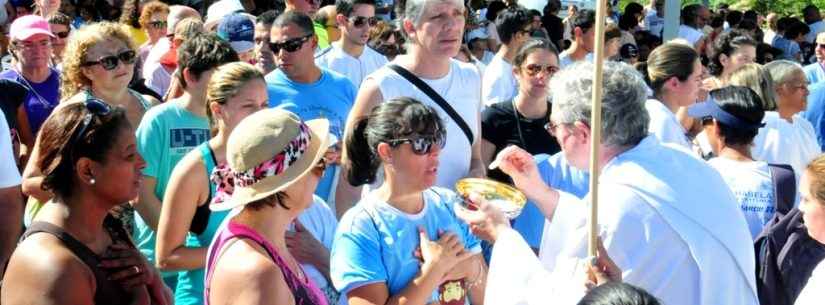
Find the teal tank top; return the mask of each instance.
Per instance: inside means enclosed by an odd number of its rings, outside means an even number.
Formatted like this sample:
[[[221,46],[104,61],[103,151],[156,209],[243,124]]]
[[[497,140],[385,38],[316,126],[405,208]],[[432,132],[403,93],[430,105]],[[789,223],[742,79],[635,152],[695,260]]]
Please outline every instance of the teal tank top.
[[[180,305],[196,305],[203,304],[205,268],[191,270],[186,270],[179,272],[175,292],[175,304]],[[186,247],[193,248],[209,247],[212,240],[224,218],[228,215],[229,211],[209,211],[208,220],[205,230],[199,234],[195,234],[189,231],[185,244]],[[207,142],[204,142],[196,148],[200,153],[205,165],[208,178],[216,166],[216,160],[212,151]],[[209,196],[206,202],[202,205],[198,207],[198,210],[207,209],[217,185],[208,180],[209,186]]]

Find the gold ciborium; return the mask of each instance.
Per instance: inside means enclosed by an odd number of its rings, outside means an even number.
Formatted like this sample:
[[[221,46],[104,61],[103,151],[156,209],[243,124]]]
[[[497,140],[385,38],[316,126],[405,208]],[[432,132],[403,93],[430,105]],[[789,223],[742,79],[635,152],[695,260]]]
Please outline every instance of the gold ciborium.
[[[476,194],[484,198],[488,203],[493,205],[503,212],[508,219],[514,219],[519,216],[526,203],[526,197],[523,193],[512,186],[489,179],[473,178],[460,179],[456,184],[456,190],[463,198],[468,198],[470,194]],[[466,200],[461,203],[463,208],[474,210],[477,208]]]

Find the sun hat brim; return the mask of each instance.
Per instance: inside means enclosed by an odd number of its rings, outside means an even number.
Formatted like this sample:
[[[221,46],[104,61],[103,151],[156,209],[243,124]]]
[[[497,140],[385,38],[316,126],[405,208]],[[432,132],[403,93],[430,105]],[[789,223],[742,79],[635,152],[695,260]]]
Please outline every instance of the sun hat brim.
[[[329,121],[325,119],[316,119],[304,122],[310,128],[311,138],[308,149],[301,157],[301,158],[292,164],[282,173],[278,175],[267,177],[250,186],[244,187],[235,187],[234,191],[230,199],[217,204],[210,204],[209,208],[214,211],[222,211],[232,209],[270,196],[288,187],[304,176],[310,173],[319,160],[324,156],[327,150],[329,138]],[[273,151],[272,156],[279,152]]]

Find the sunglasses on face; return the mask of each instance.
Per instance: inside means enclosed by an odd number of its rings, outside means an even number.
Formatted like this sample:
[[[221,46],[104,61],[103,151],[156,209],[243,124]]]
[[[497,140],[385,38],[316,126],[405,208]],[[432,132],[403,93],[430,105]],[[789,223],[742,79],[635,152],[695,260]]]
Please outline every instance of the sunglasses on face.
[[[446,144],[446,139],[443,133],[439,133],[439,135],[433,136],[426,136],[414,138],[409,138],[393,139],[388,142],[391,146],[396,147],[404,143],[410,143],[413,153],[417,155],[427,155],[432,151],[433,147],[437,146],[443,149]]]
[[[102,117],[111,113],[112,109],[108,104],[97,98],[89,98],[84,103],[87,112],[79,128],[76,133],[71,136],[68,147],[77,147],[77,142],[84,137],[92,121],[95,116]],[[70,156],[69,160],[75,160],[73,154],[75,149],[70,149]]]
[[[55,38],[63,39],[67,38],[69,36],[70,32],[68,31],[64,31],[62,32],[53,32],[53,36],[54,35],[57,37]]]
[[[108,71],[113,70],[118,66],[120,62],[127,64],[134,64],[136,60],[136,52],[132,50],[127,50],[116,55],[103,57],[96,61],[88,61],[83,64],[83,66],[90,66],[100,64],[102,68]]]
[[[529,76],[535,76],[542,72],[546,73],[548,76],[552,76],[559,71],[559,67],[551,65],[546,65],[530,64],[525,67],[525,70]]]
[[[300,49],[307,40],[315,34],[311,33],[310,34],[300,37],[289,39],[283,42],[277,42],[279,43],[271,42],[269,44],[270,49],[273,53],[278,54],[282,48],[283,49],[288,52],[294,52]]]
[[[349,18],[349,20],[355,27],[360,28],[364,26],[364,25],[368,25],[372,27],[376,26],[378,22],[378,18],[374,17],[354,16]]]
[[[154,28],[157,29],[163,29],[167,27],[167,22],[165,21],[159,20],[161,21],[151,21],[149,24],[149,26]]]

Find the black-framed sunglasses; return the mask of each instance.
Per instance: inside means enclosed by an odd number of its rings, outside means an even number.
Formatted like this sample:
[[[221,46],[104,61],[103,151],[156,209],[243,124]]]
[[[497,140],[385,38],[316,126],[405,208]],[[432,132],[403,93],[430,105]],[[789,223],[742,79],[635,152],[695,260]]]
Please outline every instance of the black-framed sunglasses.
[[[105,116],[111,113],[112,109],[110,105],[99,99],[95,98],[89,98],[83,102],[87,111],[79,129],[73,134],[68,143],[68,147],[70,147],[70,160],[74,160],[74,149],[77,145],[78,141],[83,138],[95,116]]]
[[[542,72],[546,73],[548,76],[552,76],[559,71],[559,67],[551,65],[528,64],[530,65],[525,66],[524,68],[528,75],[533,76],[537,75]]]
[[[278,54],[282,48],[283,49],[288,52],[294,52],[301,48],[308,39],[314,35],[314,33],[311,33],[304,36],[290,39],[282,42],[270,42],[269,45],[270,49],[274,54]]]
[[[132,50],[128,50],[115,55],[102,57],[96,61],[88,61],[83,64],[83,66],[90,66],[100,64],[106,71],[114,70],[119,64],[121,62],[125,64],[134,64],[136,61],[136,52]]]
[[[64,39],[68,37],[70,33],[69,31],[64,31],[60,32],[53,32],[53,35],[57,36],[55,37],[57,38]]]
[[[434,136],[426,136],[394,139],[387,142],[391,146],[396,147],[404,143],[410,143],[413,153],[417,155],[427,155],[432,151],[433,147],[437,146],[443,149],[446,144],[446,138],[444,133],[439,133]]]
[[[154,28],[157,29],[163,29],[167,27],[167,21],[159,20],[157,21],[153,21],[149,22],[149,26]]]
[[[369,27],[373,27],[377,25],[378,21],[378,18],[373,16],[374,17],[357,16],[353,16],[349,18],[349,20],[355,27],[360,28],[364,26],[365,25],[369,25]]]

